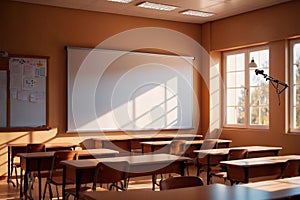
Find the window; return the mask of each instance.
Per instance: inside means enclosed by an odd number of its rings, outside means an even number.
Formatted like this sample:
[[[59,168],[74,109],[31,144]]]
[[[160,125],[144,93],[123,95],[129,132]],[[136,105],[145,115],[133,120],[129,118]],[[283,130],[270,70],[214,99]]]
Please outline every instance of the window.
[[[300,132],[300,65],[300,39],[296,39],[298,40],[292,40],[290,45],[291,49],[291,82],[290,86],[291,104],[291,131],[295,131]]]
[[[264,73],[268,74],[269,70],[269,48],[264,46],[265,47],[246,49],[236,51],[226,52],[224,53],[225,79],[225,126],[231,126],[247,128],[268,128],[269,124],[269,85],[264,77],[255,74],[255,69],[247,67],[253,57],[260,70],[264,70]]]

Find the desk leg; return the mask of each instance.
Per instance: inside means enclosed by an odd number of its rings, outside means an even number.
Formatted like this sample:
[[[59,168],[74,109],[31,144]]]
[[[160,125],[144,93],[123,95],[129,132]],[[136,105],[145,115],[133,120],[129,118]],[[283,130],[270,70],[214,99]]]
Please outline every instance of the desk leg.
[[[76,170],[76,189],[75,198],[78,199],[79,199],[79,193],[81,185],[81,179],[82,175],[81,170]]]
[[[152,177],[152,190],[155,191],[156,178],[156,174],[153,174]]]
[[[25,198],[26,200],[28,196],[27,195],[29,183],[30,177],[29,178],[30,174],[31,173],[27,170],[28,168],[27,166],[25,171],[24,178],[24,192]]]
[[[38,160],[38,181],[39,187],[38,188],[39,192],[38,190],[39,194],[39,199],[41,199],[41,174],[40,170],[41,172],[40,167],[40,160]]]
[[[11,183],[13,184],[13,188],[14,187],[18,186],[18,182],[17,181],[17,185],[11,180],[11,176],[13,171],[13,160],[14,158],[12,157],[13,153],[12,154],[12,149],[9,145],[8,148],[8,160],[7,158],[8,162],[8,173],[7,182],[8,184]]]
[[[65,200],[66,196],[65,185],[66,187],[66,167],[67,166],[63,165],[63,180],[62,184],[63,182],[62,187],[62,194],[63,200]]]
[[[20,194],[20,198],[24,197],[23,196],[23,173],[22,175],[23,170],[21,168],[20,173],[20,190],[19,188]],[[24,183],[25,181],[25,176],[24,178]]]
[[[210,156],[208,153],[207,158],[207,185],[211,184],[210,183],[210,170],[211,172],[210,165]]]
[[[185,162],[184,160],[182,163],[181,161],[180,170],[180,175],[183,176],[185,175],[185,171],[187,164],[186,160]]]

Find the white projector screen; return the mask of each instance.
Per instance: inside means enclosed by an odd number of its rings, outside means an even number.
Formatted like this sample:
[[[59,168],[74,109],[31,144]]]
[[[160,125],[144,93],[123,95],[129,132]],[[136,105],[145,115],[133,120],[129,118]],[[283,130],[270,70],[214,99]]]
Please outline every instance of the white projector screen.
[[[142,130],[186,129],[193,128],[193,87],[192,83],[193,69],[193,57],[168,55],[144,53],[99,49],[90,49],[74,47],[67,47],[68,83],[68,122],[67,126],[68,132],[84,132]]]

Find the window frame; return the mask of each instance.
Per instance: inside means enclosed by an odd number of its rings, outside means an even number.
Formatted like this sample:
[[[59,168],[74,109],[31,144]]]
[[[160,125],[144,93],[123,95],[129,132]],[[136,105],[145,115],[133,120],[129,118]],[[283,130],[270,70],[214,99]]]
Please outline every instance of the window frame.
[[[294,120],[294,94],[295,96],[294,90],[294,86],[298,84],[294,84],[294,61],[293,63],[294,57],[294,51],[293,49],[295,44],[299,44],[300,46],[300,38],[296,38],[289,41],[289,63],[290,68],[289,73],[290,77],[289,84],[290,90],[289,99],[290,97],[289,104],[290,102],[289,111],[289,119],[290,123],[289,124],[289,128],[290,132],[298,133],[299,135],[300,131],[300,127],[298,128],[295,127]],[[299,106],[300,108],[300,104],[299,102]],[[300,84],[299,85],[300,87]]]
[[[222,60],[223,68],[224,80],[223,109],[222,108],[224,115],[224,124],[223,122],[224,127],[229,128],[237,128],[258,129],[269,129],[270,125],[270,109],[268,106],[269,110],[269,124],[267,125],[251,125],[250,122],[251,118],[250,107],[251,109],[250,102],[250,74],[248,66],[252,58],[250,58],[250,53],[252,52],[264,50],[269,50],[269,64],[270,62],[270,49],[269,45],[260,45],[262,46],[257,46],[244,48],[240,49],[230,50],[222,52]],[[227,60],[227,56],[239,54],[244,52],[245,64],[244,74],[245,78],[244,84],[245,94],[245,123],[243,124],[228,124],[227,121],[227,68],[226,70],[227,66],[226,64]],[[270,87],[268,87],[269,92],[270,91]],[[268,69],[270,70],[270,65]]]

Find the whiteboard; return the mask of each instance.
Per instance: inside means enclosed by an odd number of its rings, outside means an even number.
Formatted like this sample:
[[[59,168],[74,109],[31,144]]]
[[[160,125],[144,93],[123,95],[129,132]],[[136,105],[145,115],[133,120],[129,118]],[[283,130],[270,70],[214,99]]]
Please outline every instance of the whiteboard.
[[[115,50],[99,49],[92,49],[73,47],[67,47],[68,89],[68,109],[67,132],[74,132],[114,131],[135,130],[151,130],[174,129],[184,129],[193,128],[193,79],[193,57],[131,52]]]

